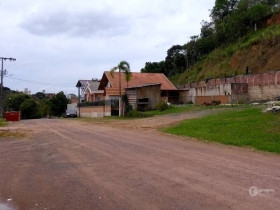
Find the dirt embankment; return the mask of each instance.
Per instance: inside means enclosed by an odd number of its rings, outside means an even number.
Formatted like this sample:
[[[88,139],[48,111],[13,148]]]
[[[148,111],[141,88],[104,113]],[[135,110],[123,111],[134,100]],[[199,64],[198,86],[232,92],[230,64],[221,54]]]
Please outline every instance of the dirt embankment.
[[[258,73],[270,71],[279,70],[280,68],[280,36],[279,36],[269,40],[264,40],[253,45],[248,49],[246,50],[240,51],[234,54],[230,60],[229,63],[231,68],[235,71],[241,74],[244,74],[247,66],[249,67],[249,72],[252,73]]]

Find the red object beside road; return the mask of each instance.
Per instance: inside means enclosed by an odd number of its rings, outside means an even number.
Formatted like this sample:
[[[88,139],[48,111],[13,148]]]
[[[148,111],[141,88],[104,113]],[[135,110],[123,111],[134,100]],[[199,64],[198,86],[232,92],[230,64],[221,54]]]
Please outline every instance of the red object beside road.
[[[21,113],[19,112],[5,112],[5,117],[6,121],[20,121],[21,117]]]

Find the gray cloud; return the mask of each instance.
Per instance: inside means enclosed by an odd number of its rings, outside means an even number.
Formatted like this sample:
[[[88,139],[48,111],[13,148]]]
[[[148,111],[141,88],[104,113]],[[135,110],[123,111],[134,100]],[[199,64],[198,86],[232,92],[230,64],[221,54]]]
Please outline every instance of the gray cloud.
[[[175,0],[171,3],[167,0],[120,0],[116,1],[110,0],[81,0],[77,1],[69,0],[56,0],[55,2],[47,0],[8,0],[1,3],[0,10],[0,19],[6,21],[0,21],[1,30],[6,33],[0,33],[0,39],[6,41],[0,42],[0,49],[3,56],[17,58],[16,62],[6,62],[4,67],[16,78],[44,83],[70,83],[70,85],[62,86],[48,86],[5,78],[4,85],[13,89],[23,90],[25,88],[31,89],[35,93],[44,89],[48,92],[57,92],[61,90],[76,93],[77,89],[75,85],[78,79],[101,78],[103,71],[110,69],[122,60],[126,60],[130,63],[132,71],[139,71],[147,61],[159,61],[165,59],[167,49],[176,44],[185,44],[191,35],[199,34],[200,22],[209,16],[209,10],[216,1],[210,0]]]
[[[79,37],[102,36],[109,37],[122,35],[128,33],[130,30],[130,23],[129,18],[119,15],[114,14],[109,11],[101,11],[97,12],[93,11],[89,11],[80,13],[72,13],[65,11],[61,11],[59,12],[55,12],[48,14],[36,14],[31,16],[22,22],[20,26],[32,34],[42,36],[52,36],[56,35],[65,34],[70,36]]]

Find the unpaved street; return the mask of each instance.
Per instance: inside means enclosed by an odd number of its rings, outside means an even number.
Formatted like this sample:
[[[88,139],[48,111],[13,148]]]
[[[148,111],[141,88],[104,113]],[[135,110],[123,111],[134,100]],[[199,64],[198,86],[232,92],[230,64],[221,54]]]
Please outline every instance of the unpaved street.
[[[5,201],[10,198],[15,208],[22,209],[180,209],[279,209],[280,203],[280,156],[276,155],[209,143],[162,134],[152,129],[129,129],[122,126],[110,126],[98,125],[72,120],[51,120],[43,119],[39,120],[22,121],[10,126],[18,129],[29,130],[29,135],[22,139],[0,139],[0,200]],[[262,189],[271,189],[275,192],[261,193],[254,197],[249,195],[249,189],[252,185]]]

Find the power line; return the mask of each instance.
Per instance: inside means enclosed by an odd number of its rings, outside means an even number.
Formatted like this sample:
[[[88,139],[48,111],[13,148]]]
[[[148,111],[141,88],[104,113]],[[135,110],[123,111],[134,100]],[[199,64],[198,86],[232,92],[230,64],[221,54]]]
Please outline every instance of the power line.
[[[41,82],[29,80],[22,79],[9,76],[6,77],[6,78],[20,81],[29,83],[38,84],[44,85],[55,86],[73,86],[73,83],[51,83]]]

